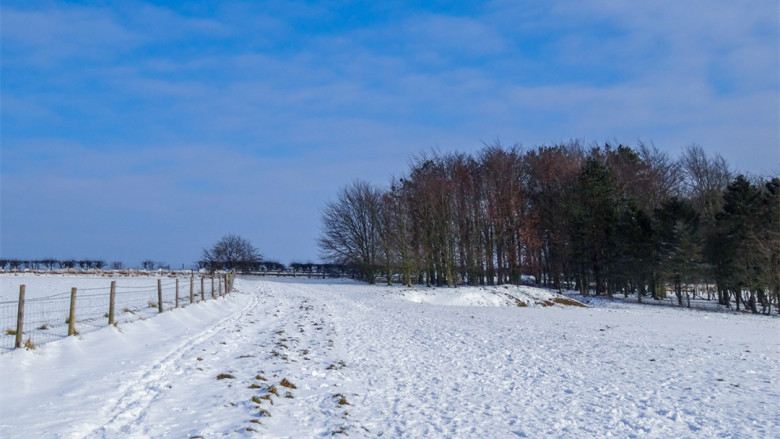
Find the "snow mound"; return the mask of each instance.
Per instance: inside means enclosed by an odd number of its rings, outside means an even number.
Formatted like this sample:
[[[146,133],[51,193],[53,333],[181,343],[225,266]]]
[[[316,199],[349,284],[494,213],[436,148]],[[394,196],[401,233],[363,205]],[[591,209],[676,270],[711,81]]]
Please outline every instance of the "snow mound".
[[[390,290],[390,296],[416,303],[422,303],[446,306],[489,306],[502,307],[509,306],[528,307],[571,306],[587,307],[581,302],[545,289],[526,286],[492,286],[472,287],[445,288],[413,288],[401,290]]]

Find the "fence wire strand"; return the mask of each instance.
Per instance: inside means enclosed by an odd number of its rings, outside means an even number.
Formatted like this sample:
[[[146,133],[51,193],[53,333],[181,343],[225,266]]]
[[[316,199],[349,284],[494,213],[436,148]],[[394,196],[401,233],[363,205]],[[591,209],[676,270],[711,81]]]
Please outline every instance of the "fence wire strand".
[[[32,346],[37,346],[68,337],[71,291],[42,297],[25,299],[22,338],[22,342]],[[115,291],[114,323],[121,324],[152,317],[160,313],[157,282],[147,285],[121,285],[121,280],[117,280]],[[75,331],[79,334],[95,331],[108,325],[110,294],[110,280],[106,287],[77,288],[74,327]],[[0,305],[0,354],[13,350],[15,345],[18,307],[18,301],[2,301]],[[193,288],[193,304],[201,302],[200,277],[190,278],[179,278],[178,299],[178,307],[186,307],[190,305],[190,283]],[[162,311],[168,311],[176,308],[176,280],[159,283],[162,294]],[[212,294],[208,286],[204,286],[204,299],[210,299]],[[216,281],[214,295],[220,295]],[[208,284],[211,278],[207,277],[203,280]]]

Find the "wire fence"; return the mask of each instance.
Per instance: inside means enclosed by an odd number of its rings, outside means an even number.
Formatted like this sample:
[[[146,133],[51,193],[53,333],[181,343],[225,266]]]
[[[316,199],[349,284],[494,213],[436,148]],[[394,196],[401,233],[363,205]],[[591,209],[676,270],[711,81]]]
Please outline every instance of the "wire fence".
[[[234,278],[233,274],[218,274],[214,276],[194,276],[172,279],[149,279],[149,284],[139,284],[137,279],[130,285],[122,285],[122,279],[106,282],[106,287],[77,288],[47,296],[25,299],[27,292],[24,285],[20,286],[19,300],[0,301],[0,354],[22,347],[30,348],[78,334],[94,331],[110,324],[122,324],[152,317],[160,313],[179,307],[186,307],[207,300],[213,300],[231,291]],[[74,315],[73,324],[69,319]]]

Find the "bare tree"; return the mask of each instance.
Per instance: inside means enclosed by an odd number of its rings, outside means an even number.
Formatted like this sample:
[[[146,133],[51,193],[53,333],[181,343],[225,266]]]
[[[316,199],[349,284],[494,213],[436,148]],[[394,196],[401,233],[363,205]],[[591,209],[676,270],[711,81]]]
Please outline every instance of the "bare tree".
[[[363,181],[354,181],[351,185],[341,189],[335,201],[327,203],[322,213],[322,234],[318,242],[323,258],[334,263],[352,265],[367,282],[374,283],[379,269],[379,257],[381,250],[381,217],[382,191]]]
[[[202,256],[201,265],[213,271],[220,269],[247,272],[259,267],[262,257],[259,251],[246,239],[234,234],[226,234],[209,249],[203,249]]]
[[[647,168],[641,172],[647,172],[647,184],[637,198],[645,204],[644,208],[647,212],[651,212],[655,209],[660,207],[663,202],[674,196],[678,197],[682,194],[681,187],[683,181],[683,177],[680,171],[680,163],[670,158],[668,154],[660,151],[653,145],[640,142],[637,150],[640,157]]]
[[[694,144],[685,148],[680,159],[680,164],[685,176],[686,194],[705,221],[713,220],[716,213],[721,210],[723,201],[723,193],[731,180],[731,173],[725,160],[721,156],[716,154],[713,158],[709,158],[702,147]]]

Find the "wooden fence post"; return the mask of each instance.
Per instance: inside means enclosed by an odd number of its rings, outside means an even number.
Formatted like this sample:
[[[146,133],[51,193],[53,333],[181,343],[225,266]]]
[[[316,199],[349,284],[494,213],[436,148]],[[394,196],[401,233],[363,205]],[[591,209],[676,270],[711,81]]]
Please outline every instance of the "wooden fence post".
[[[77,288],[73,287],[71,291],[70,306],[68,322],[68,336],[76,335],[75,324],[75,312],[76,300]]]
[[[224,296],[223,291],[223,287],[222,276],[219,276],[218,279],[219,283],[218,287],[219,287],[218,291],[218,295],[220,296]]]
[[[20,285],[19,296],[18,308],[16,332],[15,343],[15,348],[22,348],[23,328],[23,320],[24,306],[26,285]]]
[[[212,273],[211,280],[211,295],[212,299],[215,299],[215,289],[214,276]]]
[[[201,300],[204,301],[205,301],[204,282],[204,277],[205,276],[201,275],[200,284]]]
[[[111,282],[110,292],[109,303],[108,324],[110,325],[114,324],[115,310],[115,301],[116,285],[116,281]]]
[[[178,308],[179,306],[179,280],[180,279],[176,278],[175,283],[175,308]]]
[[[191,275],[190,282],[190,290],[189,299],[191,305],[194,301],[194,277],[195,276]]]
[[[162,294],[161,279],[158,278],[157,286],[158,292],[158,313],[162,313],[163,311]]]

